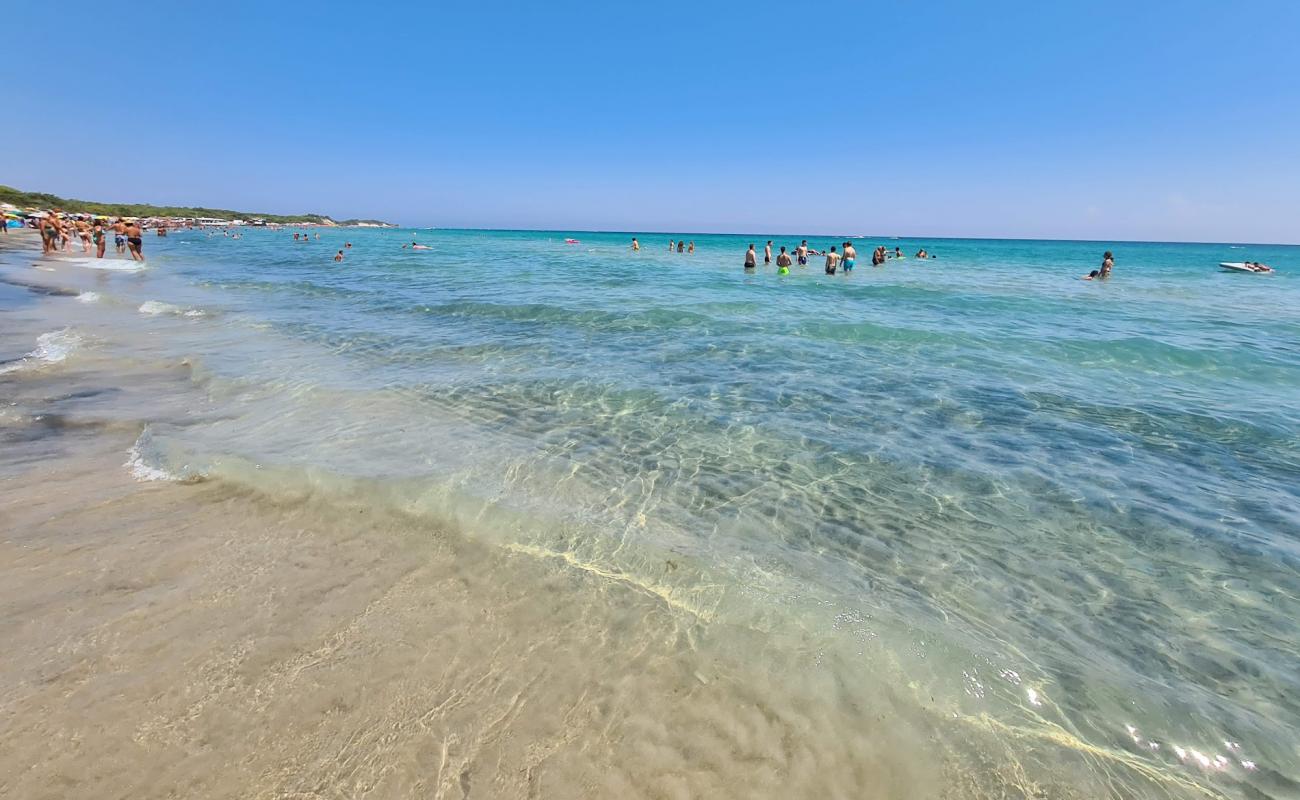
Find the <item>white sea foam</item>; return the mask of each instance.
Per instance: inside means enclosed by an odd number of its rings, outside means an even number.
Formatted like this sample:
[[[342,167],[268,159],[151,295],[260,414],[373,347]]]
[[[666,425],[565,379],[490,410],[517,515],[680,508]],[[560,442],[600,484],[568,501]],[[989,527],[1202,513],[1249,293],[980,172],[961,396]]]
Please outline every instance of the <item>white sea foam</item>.
[[[102,259],[91,257],[75,257],[60,260],[73,265],[85,268],[112,271],[120,271],[133,272],[142,270],[146,268],[145,262],[123,259],[116,259],[106,258]]]
[[[139,307],[139,312],[145,314],[150,315],[173,314],[180,313],[184,310],[174,305],[159,301],[153,300],[148,300]]]
[[[133,476],[140,481],[175,481],[176,477],[165,470],[153,465],[151,454],[153,449],[150,429],[146,426],[128,451],[128,459],[124,466],[128,468]]]
[[[153,300],[147,300],[137,309],[140,313],[153,316],[160,315],[178,315],[193,318],[207,316],[207,312],[202,309],[194,308],[185,308],[165,302]]]
[[[76,298],[78,302],[90,304],[99,302],[101,300],[101,296],[98,292],[88,291],[79,294]]]
[[[0,374],[10,373],[45,363],[49,364],[63,362],[79,347],[83,344],[83,339],[74,331],[67,328],[38,335],[36,348],[18,361],[0,367]]]

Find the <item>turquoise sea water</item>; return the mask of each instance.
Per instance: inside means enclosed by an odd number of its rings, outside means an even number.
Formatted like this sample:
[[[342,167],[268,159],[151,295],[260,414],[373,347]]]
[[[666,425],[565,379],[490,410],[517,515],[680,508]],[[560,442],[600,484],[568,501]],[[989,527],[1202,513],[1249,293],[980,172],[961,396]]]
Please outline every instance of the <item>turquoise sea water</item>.
[[[127,465],[143,478],[209,476],[283,492],[344,491],[641,588],[703,625],[812,637],[810,668],[840,669],[846,682],[892,681],[1018,752],[1056,748],[1077,758],[1068,771],[1122,796],[1300,797],[1300,247],[974,240],[853,239],[860,254],[853,274],[825,277],[819,259],[780,277],[773,266],[742,272],[744,248],[768,237],[697,235],[695,255],[668,253],[669,234],[639,234],[643,252],[629,252],[630,234],[451,231],[331,230],[304,244],[285,231],[247,230],[240,239],[189,231],[146,240],[147,270],[75,258],[58,263],[58,279],[84,295],[41,299],[58,307],[41,346],[75,358],[186,360],[196,373],[194,398],[165,409],[135,409],[143,431]],[[3,355],[11,372],[42,359],[30,339],[6,338]],[[1222,273],[1217,262],[1250,259],[1276,266],[1271,277]],[[869,266],[875,244],[938,255]],[[1117,260],[1110,282],[1079,281],[1109,248]],[[5,267],[7,278],[22,278],[30,260]],[[807,237],[820,250],[846,237]],[[802,236],[771,237],[793,249]],[[431,250],[401,249],[414,238]]]

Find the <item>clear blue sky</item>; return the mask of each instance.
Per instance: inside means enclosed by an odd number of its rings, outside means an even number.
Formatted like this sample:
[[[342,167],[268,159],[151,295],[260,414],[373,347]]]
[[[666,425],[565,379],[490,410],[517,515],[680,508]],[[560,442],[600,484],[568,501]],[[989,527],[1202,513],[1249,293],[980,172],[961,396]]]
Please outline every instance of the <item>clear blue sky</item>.
[[[1179,2],[896,0],[892,2],[772,3],[467,2],[23,4],[0,16],[1,62],[8,68],[0,108],[0,183],[83,198],[373,217],[416,225],[686,231],[802,232],[1300,242],[1300,2]]]

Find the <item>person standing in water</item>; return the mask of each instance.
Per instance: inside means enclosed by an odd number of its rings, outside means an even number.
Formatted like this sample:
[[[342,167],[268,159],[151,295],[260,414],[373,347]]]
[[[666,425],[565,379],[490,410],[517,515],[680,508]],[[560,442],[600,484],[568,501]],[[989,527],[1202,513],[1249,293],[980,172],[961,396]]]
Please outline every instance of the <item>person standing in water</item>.
[[[692,255],[695,251],[695,246],[693,240],[688,244],[687,253]]]
[[[744,263],[744,268],[747,270],[751,270],[756,268],[756,258],[755,246],[751,243],[746,253]]]
[[[674,240],[670,240],[669,247],[669,252],[671,253],[675,251],[675,242]]]
[[[344,259],[344,250],[339,250],[334,258],[334,262],[342,262]]]
[[[843,268],[846,273],[853,270],[856,259],[856,251],[851,241],[845,241],[843,248]]]
[[[771,240],[768,240],[765,246],[764,265],[770,265],[772,261],[772,248],[773,244]]]
[[[105,255],[107,239],[105,231],[102,223],[99,219],[95,219],[92,231],[92,237],[96,250],[96,258],[102,259]]]
[[[132,260],[143,261],[145,260],[142,253],[142,231],[137,221],[132,221],[127,223],[125,232],[127,244]]]
[[[632,237],[631,250],[637,252],[641,249],[638,241],[636,237]]]
[[[1110,277],[1114,264],[1114,259],[1111,251],[1106,251],[1104,254],[1099,276],[1098,277],[1105,279]]]
[[[684,253],[684,248],[685,242],[679,240],[677,243],[677,253]]]
[[[835,275],[841,257],[836,251],[836,246],[831,246],[829,251],[826,256],[825,271],[826,275]]]
[[[778,268],[778,274],[785,275],[789,275],[789,268],[792,264],[792,260],[790,256],[786,251],[786,247],[781,245],[779,254],[776,261]]]
[[[809,248],[808,247],[807,240],[802,240],[800,245],[796,249],[795,251],[797,262],[800,266],[807,266]]]

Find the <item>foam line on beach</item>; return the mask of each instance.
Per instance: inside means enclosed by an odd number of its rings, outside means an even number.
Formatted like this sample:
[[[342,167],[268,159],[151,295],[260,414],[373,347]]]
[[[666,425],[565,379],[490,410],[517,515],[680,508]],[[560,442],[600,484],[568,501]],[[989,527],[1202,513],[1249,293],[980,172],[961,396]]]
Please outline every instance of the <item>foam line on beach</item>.
[[[615,581],[631,587],[657,598],[673,609],[685,612],[705,622],[712,622],[714,618],[713,612],[676,597],[673,588],[647,583],[630,574],[612,569],[580,559],[571,552],[560,552],[533,545],[517,543],[506,543],[503,548],[510,551],[527,555],[540,559],[559,559],[569,566],[611,581]],[[705,586],[699,588],[712,588]]]

